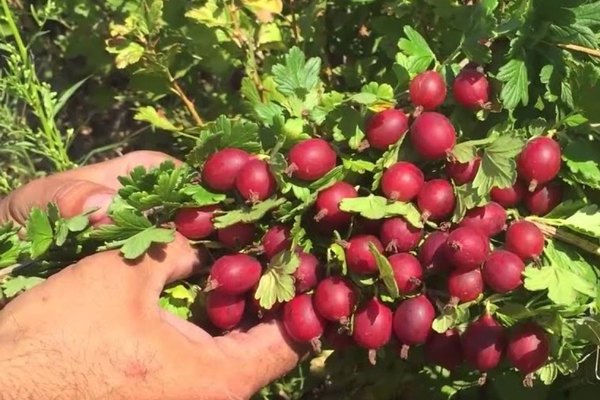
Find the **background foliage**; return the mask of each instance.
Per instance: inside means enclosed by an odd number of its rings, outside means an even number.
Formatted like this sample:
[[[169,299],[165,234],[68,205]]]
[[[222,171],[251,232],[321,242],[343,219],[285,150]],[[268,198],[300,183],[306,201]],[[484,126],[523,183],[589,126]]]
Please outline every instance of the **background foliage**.
[[[598,250],[600,231],[595,205],[599,203],[600,163],[600,2],[585,0],[402,0],[390,1],[260,0],[225,1],[155,0],[52,0],[46,1],[2,0],[0,103],[0,189],[4,194],[33,178],[113,156],[136,148],[161,149],[198,166],[213,149],[236,144],[253,151],[276,147],[276,152],[311,134],[324,133],[350,152],[358,149],[364,137],[364,119],[371,113],[394,105],[406,106],[409,79],[427,68],[437,68],[449,81],[469,62],[483,65],[495,88],[491,107],[475,114],[446,103],[444,111],[451,117],[463,142],[454,155],[468,161],[477,150],[484,151],[483,171],[472,185],[460,189],[456,216],[485,201],[490,188],[514,179],[514,157],[525,139],[547,131],[557,137],[564,151],[561,178],[569,187],[569,199],[577,199],[542,219],[547,225],[565,227],[586,236],[586,245]],[[387,354],[376,367],[367,367],[364,354],[333,354],[324,368],[323,357],[304,364],[289,376],[262,391],[263,398],[355,398],[366,399],[450,397],[497,399],[588,399],[594,394],[599,367],[594,349],[577,346],[584,333],[572,329],[568,315],[580,307],[594,311],[599,307],[597,258],[557,246],[546,254],[554,276],[538,276],[530,269],[526,284],[530,290],[547,290],[551,303],[539,313],[558,320],[547,324],[563,329],[560,355],[540,377],[552,386],[539,383],[529,391],[522,389],[519,376],[505,371],[484,387],[473,385],[473,377],[450,378],[445,371],[397,362],[396,354]],[[80,221],[64,221],[38,214],[39,226],[62,233],[59,246],[84,229]],[[195,298],[193,288],[169,288],[164,305],[189,317],[187,307]],[[363,157],[344,159],[344,170],[358,173],[382,171],[388,161]],[[286,183],[285,189],[304,203],[315,190]],[[42,233],[27,251],[42,254],[54,242]],[[14,281],[3,289],[7,298],[35,281]],[[205,193],[190,194],[181,183],[176,201],[209,196]],[[587,340],[600,345],[598,321],[591,322]],[[507,306],[498,313],[513,321],[524,311]],[[152,196],[127,200],[138,208],[151,207]],[[15,244],[13,252],[3,252],[3,267],[20,251]],[[130,244],[127,251],[137,254],[144,245]],[[0,231],[0,243],[6,244],[11,233]],[[123,237],[103,237],[123,246]],[[132,176],[132,193],[141,191]],[[405,145],[399,151],[410,157]],[[564,265],[576,266],[565,272]]]

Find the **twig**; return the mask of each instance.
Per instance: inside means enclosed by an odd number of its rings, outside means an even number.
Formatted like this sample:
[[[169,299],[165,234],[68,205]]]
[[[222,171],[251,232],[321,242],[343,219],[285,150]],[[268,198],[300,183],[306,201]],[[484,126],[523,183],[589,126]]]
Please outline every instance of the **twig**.
[[[590,56],[599,57],[600,59],[600,50],[588,48],[583,46],[572,44],[558,44],[558,48],[559,47],[566,49],[584,53],[590,55]]]
[[[187,97],[185,93],[176,81],[172,80],[171,84],[173,92],[177,94],[183,102],[186,107],[198,126],[205,125],[203,120],[198,113],[193,102]]]
[[[532,220],[531,222],[538,226],[543,233],[548,237],[555,238],[559,240],[572,245],[584,251],[597,256],[600,256],[600,246],[590,241],[584,239],[579,236],[553,226],[551,226]]]

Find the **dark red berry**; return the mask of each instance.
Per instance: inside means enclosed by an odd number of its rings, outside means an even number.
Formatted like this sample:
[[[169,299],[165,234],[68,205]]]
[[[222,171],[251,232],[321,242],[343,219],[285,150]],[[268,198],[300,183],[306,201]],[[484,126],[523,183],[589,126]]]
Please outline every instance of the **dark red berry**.
[[[243,316],[245,307],[245,298],[240,295],[232,295],[215,291],[208,293],[206,301],[206,310],[209,321],[216,327],[223,330],[229,330],[237,326],[240,322]]]
[[[468,271],[479,267],[486,259],[490,251],[490,244],[488,238],[482,234],[479,230],[468,227],[459,227],[450,233],[447,240],[447,257],[451,264],[459,271]]]
[[[389,261],[393,271],[394,278],[401,294],[408,294],[416,290],[420,285],[423,272],[421,265],[416,257],[409,253],[399,253],[389,257]]]
[[[425,183],[422,188],[417,197],[417,205],[422,214],[423,219],[434,221],[441,221],[449,217],[454,210],[456,200],[453,187],[447,180],[441,179],[434,179]]]
[[[380,241],[375,236],[369,235],[360,235],[351,238],[345,250],[346,259],[348,267],[354,273],[361,275],[367,275],[376,273],[378,270],[377,264],[375,258],[371,252],[369,247],[369,243],[372,243],[379,252],[383,253],[384,249]]]
[[[271,258],[281,252],[285,250],[289,250],[291,243],[290,234],[290,230],[288,227],[281,225],[274,225],[266,232],[262,239],[262,244],[263,250],[267,258]]]
[[[425,347],[425,351],[426,357],[430,363],[441,366],[449,370],[453,370],[462,364],[463,358],[459,332],[455,329],[449,329],[443,333],[433,332],[430,335]]]
[[[217,235],[218,241],[228,248],[235,249],[244,247],[252,243],[256,232],[254,224],[238,223],[228,227],[217,230]]]
[[[300,260],[297,268],[293,275],[295,280],[296,293],[301,293],[309,291],[313,289],[317,285],[319,276],[319,261],[315,256],[309,253],[299,252],[298,255]]]
[[[489,91],[490,93],[489,83],[485,75],[473,68],[465,68],[458,74],[453,83],[453,92],[456,102],[466,108],[472,109],[483,108],[489,101]]]
[[[525,261],[539,258],[543,251],[545,243],[544,235],[540,229],[534,224],[532,222],[521,220],[522,221],[513,222],[507,230],[505,237],[505,245],[507,250],[515,254]]]
[[[408,129],[408,117],[402,110],[394,109],[387,109],[373,115],[369,120],[366,129],[366,136],[369,143],[370,147],[383,151],[387,150],[389,146],[399,141]]]
[[[264,160],[254,159],[247,162],[239,172],[236,179],[236,187],[238,191],[244,199],[252,201],[261,201],[266,199],[275,193],[277,186],[275,179],[269,168],[268,164]]]
[[[314,309],[311,295],[307,294],[300,294],[284,305],[283,316],[283,323],[287,333],[295,342],[316,342],[323,333],[326,325],[326,321],[316,313]]]
[[[369,350],[369,356],[371,363],[375,364],[375,351],[388,343],[391,337],[392,329],[392,311],[376,298],[372,298],[365,303],[355,314],[354,319],[353,332],[352,336],[356,344],[361,347]]]
[[[558,183],[553,182],[542,186],[538,186],[533,192],[527,192],[525,195],[525,205],[527,209],[532,215],[543,216],[549,213],[562,202],[563,192],[562,186]]]
[[[433,110],[442,105],[445,100],[447,92],[446,84],[442,75],[435,71],[431,70],[420,73],[411,80],[409,88],[409,93],[411,101],[415,106],[419,106],[426,110]]]
[[[514,208],[520,203],[524,196],[527,191],[527,189],[522,182],[517,180],[512,187],[504,188],[500,188],[496,187],[491,190],[491,199],[499,204],[505,208]]]
[[[551,138],[541,136],[532,139],[528,142],[519,155],[517,159],[517,169],[520,177],[529,184],[529,190],[532,191],[539,185],[549,182],[557,176],[561,167],[561,152],[559,144]]]
[[[217,206],[204,206],[206,207],[194,208],[183,208],[177,211],[174,221],[177,231],[187,238],[193,240],[199,240],[204,239],[210,236],[214,233],[213,216],[214,212],[219,209]]]
[[[340,277],[335,276],[326,278],[319,283],[314,294],[313,303],[316,310],[322,317],[330,321],[345,323],[353,312],[357,301],[357,294],[355,289],[350,282]]]
[[[216,261],[211,268],[208,287],[216,291],[232,295],[238,295],[247,292],[259,281],[262,271],[262,267],[258,260],[250,256],[243,254],[224,255]]]
[[[351,185],[345,182],[338,182],[318,193],[315,205],[317,213],[316,212],[315,219],[324,225],[328,225],[332,228],[340,228],[349,224],[352,218],[352,214],[340,210],[339,205],[342,200],[349,198],[354,198],[358,196],[356,189]]]
[[[516,327],[509,336],[507,348],[507,357],[511,364],[523,374],[529,374],[539,369],[547,362],[549,355],[549,338],[547,333],[539,326],[533,323],[526,323]]]
[[[413,226],[401,217],[396,217],[385,220],[381,226],[379,236],[386,251],[392,253],[407,252],[415,248],[419,243],[423,235],[423,230]]]
[[[433,306],[429,300],[423,295],[418,296],[402,301],[394,313],[393,325],[393,329],[396,336],[401,343],[405,345],[416,345],[425,343],[428,339],[433,321],[435,318],[435,311]]]
[[[322,139],[315,138],[302,141],[293,146],[290,151],[288,156],[290,165],[293,176],[301,180],[308,181],[314,181],[322,177],[334,168],[336,164],[337,155],[329,143]]]
[[[446,166],[446,172],[448,176],[455,182],[455,184],[460,186],[473,181],[479,169],[481,161],[481,157],[477,157],[472,160],[468,162],[464,163],[460,163],[456,161],[447,163]]]
[[[202,170],[202,182],[211,189],[222,192],[230,191],[234,188],[236,179],[239,172],[250,159],[252,157],[246,152],[236,148],[227,148],[218,151],[210,156],[205,163]]]
[[[455,145],[456,141],[456,132],[454,127],[448,118],[441,114],[436,112],[423,112],[413,123],[410,129],[410,137],[414,148],[421,157],[427,160],[432,160],[443,159],[451,152]]]
[[[497,203],[493,202],[490,202],[484,206],[474,208],[468,211],[458,226],[478,229],[483,234],[489,237],[495,236],[504,230],[506,224],[507,214],[505,209]]]
[[[486,260],[482,269],[484,282],[489,287],[496,292],[501,293],[506,293],[516,289],[523,284],[522,275],[525,266],[520,257],[511,252],[504,250],[494,250]]]
[[[423,267],[427,269],[442,270],[448,269],[449,262],[447,261],[446,254],[446,243],[449,233],[442,231],[434,231],[426,237],[418,252],[418,257]]]
[[[506,341],[504,328],[489,314],[485,314],[474,322],[469,325],[461,338],[461,342],[464,357],[468,364],[482,372],[487,372],[497,367],[501,360],[505,349]]]
[[[475,269],[468,271],[455,271],[451,272],[448,278],[448,292],[452,299],[455,299],[462,303],[476,300],[483,291],[484,289],[484,285],[481,272],[479,269]]]
[[[423,186],[424,182],[424,176],[422,171],[412,163],[402,161],[394,164],[383,173],[381,181],[381,187],[384,194],[388,199],[406,202],[413,200],[418,194]]]

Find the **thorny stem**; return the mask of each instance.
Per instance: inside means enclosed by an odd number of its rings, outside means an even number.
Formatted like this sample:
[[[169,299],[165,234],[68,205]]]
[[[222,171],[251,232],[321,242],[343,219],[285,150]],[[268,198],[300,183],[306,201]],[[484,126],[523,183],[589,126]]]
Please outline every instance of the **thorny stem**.
[[[260,95],[261,101],[264,101],[264,88],[258,72],[258,64],[256,58],[256,47],[253,40],[250,40],[242,31],[239,19],[239,9],[233,1],[229,8],[231,17],[234,27],[234,37],[239,43],[240,47],[246,47],[247,51],[246,52],[249,57],[249,64],[247,68],[256,87]]]
[[[537,221],[531,220],[544,234],[545,236],[558,239],[559,240],[572,245],[593,255],[600,256],[600,246],[594,243],[584,239],[579,236],[553,226],[547,225]]]
[[[600,57],[600,50],[588,48],[583,46],[572,44],[558,44],[558,48],[559,47],[570,50],[580,52],[596,57]]]
[[[189,99],[183,90],[179,85],[176,80],[172,79],[171,84],[172,91],[177,94],[182,101],[186,107],[188,111],[198,126],[205,125],[203,120],[198,113],[193,102]]]

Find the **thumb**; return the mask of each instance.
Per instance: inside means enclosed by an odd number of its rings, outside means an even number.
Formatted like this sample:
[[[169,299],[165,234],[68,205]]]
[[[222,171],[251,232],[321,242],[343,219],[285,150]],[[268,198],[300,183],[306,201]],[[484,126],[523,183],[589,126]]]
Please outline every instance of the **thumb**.
[[[52,202],[57,204],[62,217],[69,218],[86,211],[97,210],[89,216],[92,223],[104,222],[107,218],[107,210],[116,192],[112,189],[100,184],[84,180],[49,177],[31,182],[13,192],[0,202],[0,223],[12,221],[20,225],[24,225],[32,208],[36,207],[45,209],[48,203]]]

